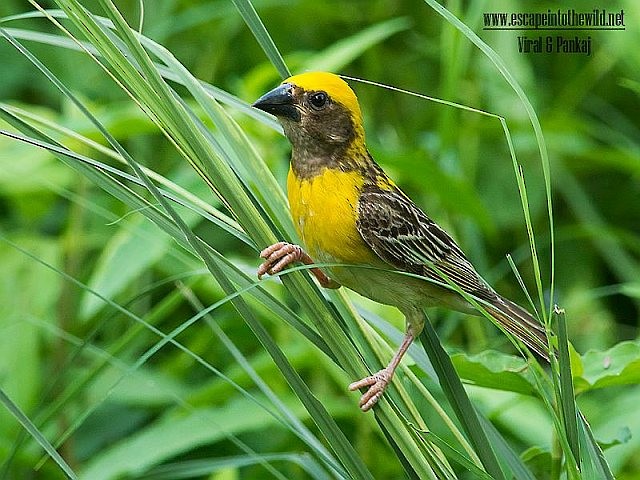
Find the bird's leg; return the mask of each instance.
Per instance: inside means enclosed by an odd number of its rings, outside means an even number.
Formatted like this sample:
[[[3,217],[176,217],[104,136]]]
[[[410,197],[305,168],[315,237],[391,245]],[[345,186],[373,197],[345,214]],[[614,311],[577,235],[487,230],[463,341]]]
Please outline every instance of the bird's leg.
[[[307,265],[313,265],[314,261],[300,246],[284,242],[279,242],[268,247],[260,253],[260,257],[266,260],[258,267],[257,274],[259,279],[265,274],[273,275],[278,273],[291,263],[301,262]],[[309,269],[316,278],[322,287],[335,289],[340,287],[339,283],[333,280],[317,267]]]
[[[369,387],[367,391],[360,397],[359,406],[363,412],[370,410],[377,402],[390,382],[402,358],[413,341],[419,333],[411,323],[407,328],[403,341],[387,367],[370,376],[356,382],[351,383],[348,388],[352,391],[365,387]]]

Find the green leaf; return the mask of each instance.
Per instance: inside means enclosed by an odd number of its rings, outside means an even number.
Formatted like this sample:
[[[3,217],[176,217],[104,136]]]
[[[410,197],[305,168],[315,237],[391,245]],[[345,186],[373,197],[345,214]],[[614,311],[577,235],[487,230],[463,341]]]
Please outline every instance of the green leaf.
[[[140,475],[156,465],[179,454],[203,445],[214,444],[225,439],[230,435],[262,431],[266,428],[277,429],[279,424],[270,416],[265,414],[262,408],[253,401],[241,398],[219,408],[206,408],[190,410],[178,416],[167,416],[104,450],[87,462],[85,467],[79,472],[79,478],[90,480],[105,480]],[[304,413],[297,408],[296,414],[303,417]]]
[[[347,65],[360,56],[363,52],[394,34],[406,29],[410,26],[408,18],[395,18],[381,23],[375,24],[362,30],[356,34],[350,37],[342,39],[320,53],[311,56],[302,66],[301,71],[328,71],[332,72],[342,68]]]
[[[143,218],[137,217],[129,221],[124,221],[124,225],[115,233],[104,247],[89,281],[88,286],[93,290],[108,298],[113,298],[122,291],[145,271],[170,252],[174,244],[172,238],[167,235],[159,234],[156,225]],[[105,306],[101,300],[92,294],[86,294],[81,305],[80,314],[82,318],[86,320],[92,316],[101,308]],[[198,217],[191,215],[192,225]]]
[[[590,350],[582,356],[583,372],[578,376],[573,377],[577,392],[581,393],[590,390],[608,387],[640,383],[640,341],[624,341],[605,351]]]
[[[514,478],[520,480],[536,480],[531,472],[516,453],[509,443],[505,439],[491,422],[481,415],[480,419],[487,437],[491,443],[501,461],[501,466],[511,474],[507,474],[507,478]]]
[[[543,475],[547,476],[549,471],[549,467],[552,463],[553,459],[550,451],[542,447],[536,445],[527,449],[521,454],[521,458],[531,470],[537,474],[540,479]]]
[[[602,450],[605,450],[615,446],[624,444],[628,442],[632,437],[632,433],[629,427],[625,426],[620,429],[614,437],[607,440],[599,440],[598,444]]]
[[[504,354],[490,349],[479,354],[471,356],[461,353],[451,355],[453,364],[461,378],[475,385],[499,390],[510,391],[527,395],[535,395],[536,391],[533,381],[528,374],[527,362],[520,357]]]
[[[0,278],[0,298],[4,299],[0,304],[0,373],[0,385],[20,408],[28,412],[36,406],[40,400],[40,391],[42,380],[40,369],[41,360],[42,336],[39,328],[28,320],[34,319],[51,324],[56,322],[56,306],[60,293],[60,286],[54,273],[44,270],[40,265],[24,261],[24,256],[11,247],[12,242],[18,242],[49,262],[59,265],[62,261],[59,245],[38,237],[15,236],[9,240],[0,234],[0,262],[3,274]],[[15,433],[15,424],[8,422],[6,411],[0,411],[0,436],[9,436]]]
[[[209,459],[189,460],[159,466],[152,469],[146,474],[140,476],[138,480],[171,480],[197,478],[195,477],[214,478],[213,474],[221,470],[231,468],[236,469],[261,463],[274,463],[279,462],[292,463],[302,468],[313,480],[329,480],[329,476],[312,457],[305,454],[288,453],[280,454],[260,454]]]
[[[430,441],[431,441],[447,454],[447,457],[451,459],[467,470],[474,474],[475,478],[487,480],[491,480],[494,478],[481,469],[463,454],[450,445],[445,441],[432,432],[428,432],[423,435]]]

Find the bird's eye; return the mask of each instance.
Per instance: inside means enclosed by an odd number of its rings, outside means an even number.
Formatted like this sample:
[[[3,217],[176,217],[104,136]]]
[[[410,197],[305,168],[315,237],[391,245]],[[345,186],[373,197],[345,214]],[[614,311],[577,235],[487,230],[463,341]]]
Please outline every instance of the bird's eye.
[[[324,92],[320,91],[314,93],[309,96],[309,102],[312,107],[317,110],[321,110],[327,105],[328,101],[328,95]]]

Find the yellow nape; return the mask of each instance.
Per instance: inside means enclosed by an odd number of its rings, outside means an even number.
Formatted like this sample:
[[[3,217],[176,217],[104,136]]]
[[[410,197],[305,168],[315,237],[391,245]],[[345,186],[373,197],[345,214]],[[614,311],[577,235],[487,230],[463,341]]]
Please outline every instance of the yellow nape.
[[[335,169],[325,169],[322,173],[311,178],[301,179],[290,169],[287,183],[290,208],[295,226],[307,252],[318,262],[335,262],[349,264],[366,264],[375,265],[380,262],[363,240],[356,228],[358,201],[363,182],[363,177],[354,171],[345,172]]]
[[[332,100],[341,104],[360,119],[362,118],[361,112],[356,95],[347,83],[337,75],[326,72],[309,72],[297,75],[288,78],[282,83],[288,83],[296,85],[302,88],[306,91],[317,91],[321,90],[325,92],[330,96]]]

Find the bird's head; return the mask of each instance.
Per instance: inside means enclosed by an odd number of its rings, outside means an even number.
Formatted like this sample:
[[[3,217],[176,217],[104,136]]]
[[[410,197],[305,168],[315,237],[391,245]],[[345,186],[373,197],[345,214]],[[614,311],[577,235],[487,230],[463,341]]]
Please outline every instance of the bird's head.
[[[357,142],[364,143],[364,133],[360,108],[355,94],[348,84],[337,75],[323,72],[311,72],[290,77],[277,87],[264,95],[252,105],[257,108],[276,116],[284,128],[285,134],[291,143],[296,154],[307,157],[331,156]]]

